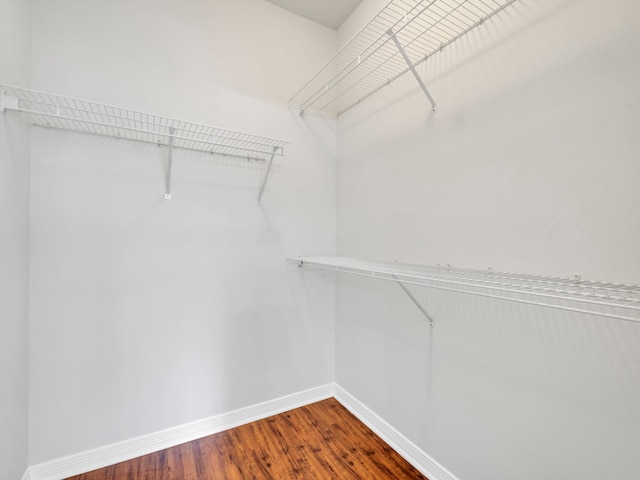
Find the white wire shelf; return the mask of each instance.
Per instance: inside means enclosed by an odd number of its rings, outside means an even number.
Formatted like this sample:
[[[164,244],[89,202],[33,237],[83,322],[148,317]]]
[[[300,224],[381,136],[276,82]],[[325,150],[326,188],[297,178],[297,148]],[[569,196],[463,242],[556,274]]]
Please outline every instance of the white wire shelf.
[[[284,147],[290,142],[221,128],[132,110],[18,87],[0,85],[0,110],[20,112],[28,116],[33,125],[50,128],[54,128],[125,139],[167,146],[172,150],[176,148],[206,152],[211,154],[269,162],[269,168],[274,156],[284,156]],[[171,197],[167,191],[167,198]]]
[[[426,266],[363,260],[340,257],[301,257],[287,259],[301,266],[316,268],[392,281],[398,283],[413,285],[547,307],[627,321],[640,323],[640,285],[619,284],[581,280],[577,278],[561,278],[461,269],[437,266]]]
[[[307,109],[340,115],[412,70],[435,109],[435,103],[427,91],[414,68],[427,59],[507,7],[516,0],[392,0],[366,25],[310,80],[289,100],[289,104],[299,106],[302,113]]]

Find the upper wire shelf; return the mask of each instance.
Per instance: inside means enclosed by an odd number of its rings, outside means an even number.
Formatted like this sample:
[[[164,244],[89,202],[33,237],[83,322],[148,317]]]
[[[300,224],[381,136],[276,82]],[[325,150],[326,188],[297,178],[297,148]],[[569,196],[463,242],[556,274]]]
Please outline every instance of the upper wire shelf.
[[[578,278],[562,278],[473,270],[436,266],[426,266],[363,260],[340,257],[301,257],[287,259],[300,265],[340,272],[371,277],[414,285],[464,293],[510,301],[559,309],[640,323],[640,285],[620,284],[582,280]]]
[[[392,0],[367,24],[310,80],[288,102],[299,107],[302,113],[307,109],[340,115],[411,70],[418,79],[415,67],[511,4],[516,0]],[[423,85],[421,85],[431,100],[435,111],[435,104]]]
[[[168,165],[165,184],[165,198],[171,198],[171,175],[173,150],[177,148],[205,152],[212,154],[268,162],[258,196],[260,202],[275,156],[284,156],[284,147],[291,142],[171,118],[93,102],[16,87],[0,85],[0,111],[17,111],[27,115],[33,125],[81,132],[162,145],[169,147]]]
[[[16,87],[0,85],[3,110],[11,110],[27,113],[33,125],[83,132],[151,143],[168,145],[172,143],[173,147],[207,152],[215,154],[261,160],[268,160],[272,154],[284,156],[284,148],[289,142],[281,140],[228,130],[212,126],[195,123],[93,102]]]

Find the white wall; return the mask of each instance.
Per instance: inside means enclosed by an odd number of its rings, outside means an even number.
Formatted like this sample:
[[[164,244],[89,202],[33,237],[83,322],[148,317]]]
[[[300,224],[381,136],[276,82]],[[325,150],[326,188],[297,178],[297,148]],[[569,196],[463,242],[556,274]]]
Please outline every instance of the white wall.
[[[29,126],[16,115],[11,113],[0,113],[0,347],[0,470],[0,478],[12,479],[21,477],[27,467],[28,381],[28,256],[29,234]],[[0,0],[0,83],[12,85],[29,86],[29,2],[22,0]]]
[[[570,276],[578,274],[587,279],[640,283],[640,162],[640,107],[640,34],[637,1],[520,1],[422,66],[420,72],[440,108],[433,116],[427,100],[409,75],[338,119],[338,253],[342,255],[547,275]],[[336,380],[462,479],[496,479],[635,478],[639,470],[640,384],[640,325],[426,291],[415,291],[437,322],[433,332],[397,286],[339,276],[337,295]],[[340,38],[347,38],[381,2],[366,1],[342,29]]]
[[[285,12],[262,0],[117,1],[33,0],[32,83],[34,88],[294,141],[284,159],[278,159],[260,209],[254,202],[262,171],[251,164],[180,152],[176,155],[172,201],[163,200],[162,151],[156,147],[36,128],[32,137],[31,242],[30,464],[38,463],[302,390],[334,379],[333,297],[324,275],[305,275],[304,283],[284,265],[284,256],[335,251],[345,255],[557,275],[640,283],[638,192],[638,59],[637,7],[634,2],[523,0],[422,67],[421,73],[441,107],[436,117],[410,77],[333,121],[289,111],[285,102],[335,50],[335,33]],[[335,379],[461,478],[633,478],[638,466],[639,341],[637,325],[427,291],[414,291],[437,321],[433,332],[396,286],[338,276]],[[385,2],[365,1],[338,34],[345,39]]]
[[[444,51],[420,70],[439,106],[439,113],[432,115],[427,100],[409,74],[384,92],[339,118],[339,247],[344,254],[470,267],[565,276],[578,274],[591,279],[640,283],[640,249],[635,248],[640,234],[640,216],[635,214],[640,192],[635,187],[639,174],[638,155],[640,140],[635,134],[638,122],[637,104],[640,86],[636,80],[640,68],[634,54],[639,31],[631,19],[638,7],[636,2],[622,0],[605,4],[590,1],[534,2],[521,0],[486,25]],[[375,236],[381,228],[393,231],[396,235]]]
[[[255,202],[264,167],[246,161],[214,158],[198,153],[177,151],[174,158],[172,200],[164,200],[163,151],[159,147],[34,127],[32,136],[31,353],[30,464],[34,464],[247,406],[333,381],[333,293],[327,287],[325,301],[311,308],[303,300],[304,292],[286,268],[285,257],[302,254],[306,250],[335,251],[335,122],[313,117],[302,121],[285,106],[289,94],[335,50],[335,32],[308,22],[262,0],[168,1],[37,0],[33,2],[33,88],[292,141],[283,159],[277,159],[260,206]]]

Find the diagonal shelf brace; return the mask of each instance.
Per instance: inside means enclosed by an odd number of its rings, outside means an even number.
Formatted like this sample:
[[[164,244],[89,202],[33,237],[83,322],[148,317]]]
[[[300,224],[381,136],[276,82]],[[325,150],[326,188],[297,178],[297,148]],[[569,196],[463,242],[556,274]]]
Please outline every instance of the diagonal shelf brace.
[[[428,321],[431,328],[435,327],[433,319],[415,297],[409,290],[404,283],[401,282],[395,275],[391,275],[392,277],[405,293],[417,307],[420,311],[425,317]]]
[[[259,205],[261,203],[261,198],[263,194],[270,171],[272,167],[273,161],[279,147],[274,146],[268,162],[264,177],[260,188],[257,200]]]
[[[431,328],[435,327],[434,326],[434,321],[433,319],[426,310],[409,290],[403,282],[399,280],[397,276],[393,274],[388,274],[401,288],[404,292],[416,306],[428,321]],[[301,268],[305,265],[305,261],[299,258],[296,262],[299,268]],[[321,269],[326,268],[317,264],[313,265]],[[356,273],[354,272],[349,272],[343,271],[343,273]],[[339,269],[335,270],[330,269],[336,271],[342,271]],[[370,276],[369,274],[364,276]]]
[[[429,92],[426,86],[421,78],[418,73],[403,47],[397,38],[395,34],[392,29],[388,29],[387,33],[392,39],[396,45],[398,49],[417,81],[429,100],[432,106],[433,113],[437,113],[437,106],[434,99]]]
[[[171,199],[171,183],[172,167],[174,146],[176,129],[172,127],[169,130],[169,141],[168,148],[169,146],[168,159],[168,163],[165,182],[165,199]]]

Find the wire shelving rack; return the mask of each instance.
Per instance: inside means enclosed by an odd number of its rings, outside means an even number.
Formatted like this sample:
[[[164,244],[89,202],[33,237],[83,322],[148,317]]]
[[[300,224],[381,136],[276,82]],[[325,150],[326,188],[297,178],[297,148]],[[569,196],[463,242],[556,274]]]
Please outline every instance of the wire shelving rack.
[[[407,73],[411,71],[428,97],[435,113],[436,104],[419,77],[415,67],[504,9],[517,0],[392,0],[367,24],[311,79],[289,100],[290,105],[298,105],[302,114],[306,109],[340,115]]]
[[[310,267],[391,281],[399,283],[450,291],[552,308],[632,322],[640,323],[640,285],[622,284],[582,280],[578,278],[564,278],[452,268],[448,266],[427,266],[363,260],[341,257],[301,257],[287,259],[303,267]]]
[[[290,142],[282,140],[229,130],[221,128],[103,104],[17,87],[0,85],[0,110],[21,112],[27,116],[33,125],[74,131],[156,144],[169,147],[169,170],[167,174],[166,197],[170,199],[171,159],[174,148],[206,152],[212,154],[268,162],[258,199],[260,201],[274,156],[284,156],[284,148]]]

